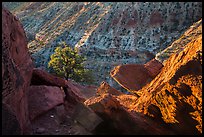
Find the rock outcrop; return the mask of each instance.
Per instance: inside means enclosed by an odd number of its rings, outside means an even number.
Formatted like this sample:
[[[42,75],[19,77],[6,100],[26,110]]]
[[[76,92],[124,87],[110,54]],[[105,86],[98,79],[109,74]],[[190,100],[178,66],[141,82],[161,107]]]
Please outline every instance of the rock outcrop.
[[[8,114],[3,115],[2,120],[3,125],[2,126],[2,130],[9,131],[3,133],[10,134],[19,133],[14,130],[8,128],[13,127],[9,126],[12,122],[18,124],[15,126],[20,126],[20,134],[29,134],[30,127],[30,123],[28,113],[27,93],[26,93],[29,87],[31,79],[33,67],[32,61],[28,51],[27,44],[26,36],[22,26],[16,17],[12,15],[9,11],[4,8],[2,10],[2,55],[2,80],[3,84],[2,91],[2,102],[7,106],[9,111],[4,111]],[[17,118],[12,121],[13,117]],[[11,113],[8,112],[13,112]]]
[[[114,88],[104,81],[96,91],[96,87],[92,86],[83,86],[71,80],[66,80],[59,78],[39,69],[33,69],[33,65],[26,46],[27,45],[24,31],[18,20],[8,11],[3,8],[2,13],[2,47],[3,51],[2,62],[2,79],[3,83],[2,98],[2,128],[3,134],[30,134],[30,124],[37,126],[34,133],[43,133],[56,125],[62,129],[62,124],[67,120],[71,123],[75,130],[81,130],[77,134],[131,134],[154,135],[186,134],[191,135],[198,135],[202,134],[202,29],[201,20],[195,24],[193,28],[184,33],[186,37],[180,41],[183,45],[162,64],[158,60],[154,59],[145,64],[131,64],[118,66],[111,72],[111,76],[122,86],[134,94],[128,95],[124,94]],[[155,27],[164,23],[163,16],[157,11],[153,11],[150,17],[150,21],[147,27]],[[126,28],[136,28],[141,22],[133,18],[127,21]],[[79,5],[74,7],[80,13],[90,6],[90,2],[83,5]],[[111,3],[104,4],[99,3],[96,4],[100,7],[111,9]],[[42,8],[41,6],[47,3],[39,3],[36,5],[31,3],[29,8]],[[125,20],[128,15],[129,10],[125,10],[121,18]],[[174,16],[179,17],[172,13],[170,21],[176,22]],[[117,25],[120,21],[116,19],[111,25]],[[42,123],[48,127],[47,129],[40,127]],[[176,46],[171,44],[170,51]],[[75,45],[80,49],[80,42]],[[137,12],[133,12],[133,15],[137,15]],[[78,18],[80,14],[73,16]],[[60,132],[57,128],[54,132]],[[70,127],[65,129],[70,131]],[[97,3],[92,3],[93,6]],[[177,8],[180,8],[178,3]]]
[[[163,64],[157,60],[156,59],[152,59],[152,60],[148,62],[145,64],[144,63],[144,68],[146,68],[149,75],[153,78],[155,78],[160,72],[163,67]]]
[[[56,106],[64,103],[64,99],[65,95],[64,91],[58,87],[52,86],[30,86],[29,90],[28,91],[28,107],[30,120],[32,120],[38,116],[44,114],[48,111]]]
[[[85,89],[81,87],[84,87],[73,83],[71,80],[65,80],[59,77],[52,75],[45,71],[40,69],[35,68],[34,67],[31,81],[31,85],[41,85],[52,86],[56,86],[62,88],[64,88],[63,89],[65,93],[67,98],[69,99],[76,100],[80,101],[78,102],[85,101],[86,97],[83,93],[83,89]]]
[[[114,95],[118,95],[125,94],[117,90],[110,86],[107,82],[103,81],[100,86],[101,87],[98,87],[96,94],[99,95],[107,93]]]
[[[165,59],[166,61],[172,54],[177,53],[178,53],[183,50],[188,43],[191,42],[196,39],[196,37],[200,36],[202,33],[202,19],[200,19],[200,20],[196,22],[188,28],[189,29],[185,31],[180,38],[173,42],[172,44],[162,51],[158,53],[157,53],[155,58],[164,64],[165,63]]]
[[[66,87],[66,80],[63,79],[50,74],[47,72],[43,70],[36,68],[33,69],[33,70],[31,82],[31,85],[40,85],[55,86],[62,87]]]
[[[122,105],[121,106],[120,101],[117,100],[120,98],[116,98],[116,96],[109,94],[105,93],[97,97],[93,97],[85,101],[85,104],[91,108],[98,115],[102,118],[103,118],[104,122],[98,127],[99,129],[96,128],[95,131],[98,134],[119,134],[126,135],[130,134],[151,135],[172,134],[174,133],[171,131],[160,126],[158,125],[160,124],[155,123],[150,119],[141,113],[134,114]],[[100,129],[102,128],[103,130]]]
[[[122,95],[116,96],[108,94],[102,94],[99,96],[93,97],[85,101],[85,104],[92,108],[97,114],[103,118],[105,122],[112,121],[107,125],[111,125],[112,130],[118,133],[131,134],[135,133],[138,134],[166,134],[164,135],[175,134],[179,135],[183,134],[194,135],[198,135],[202,134],[202,28],[201,33],[194,37],[189,36],[190,41],[184,46],[184,49],[171,55],[169,59],[165,61],[164,67],[160,70],[162,71],[154,73],[154,69],[149,69],[151,73],[157,75],[152,81],[148,83],[141,89],[135,92],[141,95],[138,97],[131,95]],[[155,61],[150,62],[145,65],[146,67]],[[132,77],[137,76],[133,72]],[[196,31],[200,31],[199,26]],[[161,68],[159,67],[149,67],[152,68]],[[121,123],[119,122],[124,121]],[[109,124],[112,123],[113,125]]]
[[[171,129],[177,134],[198,134],[202,133],[202,34],[201,34],[185,46],[184,50],[179,53],[174,54],[166,61],[165,65],[162,70],[153,81],[152,81],[140,90],[141,96],[135,103],[135,108],[133,107],[135,111],[145,113],[143,114],[148,114],[153,117],[157,117],[157,113],[153,115],[148,109],[150,105],[154,105],[155,107],[159,109],[162,115],[161,116],[165,122],[170,124]]]
[[[20,125],[15,113],[13,112],[12,111],[9,106],[5,105],[7,104],[2,103],[2,135],[20,135],[21,133]]]
[[[128,64],[115,67],[110,73],[111,77],[116,81],[123,87],[129,91],[132,92],[134,92],[140,89],[152,80],[161,70],[163,66],[160,62],[154,59],[143,65],[137,64]]]

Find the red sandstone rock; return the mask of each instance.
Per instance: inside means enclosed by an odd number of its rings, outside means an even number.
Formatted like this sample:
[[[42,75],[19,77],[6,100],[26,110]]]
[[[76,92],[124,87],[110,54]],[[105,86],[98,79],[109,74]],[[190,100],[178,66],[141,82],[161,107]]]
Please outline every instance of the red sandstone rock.
[[[2,135],[17,135],[21,134],[21,131],[19,123],[15,114],[6,104],[2,103],[2,119],[3,117],[2,124]]]
[[[98,115],[104,120],[104,130],[110,130],[111,128],[111,132],[115,134],[140,134],[144,135],[153,134],[157,135],[158,134],[163,134],[167,133],[172,134],[171,132],[166,129],[165,129],[152,121],[147,117],[141,114],[137,113],[138,114],[132,114],[134,113],[130,112],[124,107],[120,103],[116,98],[117,97],[110,94],[101,94],[103,95],[97,97],[93,97],[85,101],[84,103],[89,107]],[[102,133],[105,134],[107,133]]]
[[[114,79],[117,82],[123,87],[129,91],[132,92],[136,91],[140,89],[152,80],[161,70],[161,69],[163,66],[160,62],[154,59],[143,65],[137,64],[129,64],[115,67],[111,72],[110,74]]]
[[[45,113],[49,110],[60,104],[62,104],[64,101],[64,96],[65,98],[64,91],[59,88],[60,87],[48,86],[30,86],[30,88],[28,92],[28,97],[29,115],[31,120],[32,120],[38,116]]]
[[[142,93],[140,97],[135,101],[133,109],[134,111],[143,113],[149,115],[158,119],[158,115],[165,123],[168,123],[169,127],[173,131],[177,134],[191,134],[193,135],[202,133],[202,33],[195,38],[185,46],[184,50],[178,53],[172,54],[168,60],[166,60],[165,64],[160,73],[148,84],[140,90],[138,92]],[[151,107],[153,104],[154,108]]]
[[[12,15],[9,11],[3,8],[2,11],[2,49],[3,53],[2,58],[2,79],[3,83],[2,98],[2,102],[6,104],[16,117],[19,123],[21,131],[21,134],[29,134],[30,120],[29,122],[27,103],[27,97],[25,92],[27,91],[30,84],[30,83],[33,67],[32,61],[27,48],[27,42],[25,33],[22,26],[16,17]],[[10,130],[9,127],[4,127],[4,124],[2,130]],[[3,122],[5,119],[3,116],[2,118]],[[11,132],[8,134],[12,134],[12,130]],[[10,121],[5,121],[8,122],[12,122]],[[5,124],[9,124],[11,123],[7,123]]]
[[[62,87],[66,87],[66,83],[67,81],[59,77],[54,76],[43,70],[36,68],[35,69],[34,67],[31,81],[31,85],[40,85],[55,86]]]
[[[136,91],[142,88],[146,83],[147,82],[151,80],[151,78],[147,71],[144,67],[143,65],[137,64],[127,64],[129,65],[124,65],[115,67],[111,72],[110,74],[114,79],[117,82],[123,87],[129,91],[132,92],[132,91]]]
[[[145,64],[144,63],[144,67],[148,70],[148,74],[153,78],[157,76],[161,70],[163,66],[164,65],[155,59],[152,59],[152,60],[148,62]]]
[[[117,90],[112,87],[107,83],[104,81],[100,84],[100,86],[97,90],[96,94],[99,95],[106,93],[108,93],[114,95],[122,95],[123,93]]]
[[[69,87],[64,88],[64,91],[66,95],[66,98],[67,100],[72,102],[73,103],[79,102],[83,102],[87,99],[85,95],[81,92],[81,89],[73,84],[74,83],[69,80],[67,83],[67,86]]]
[[[56,76],[54,76],[45,71],[40,69],[34,68],[33,71],[33,73],[31,81],[31,85],[41,85],[54,86],[63,87],[65,91],[66,94],[69,95],[67,99],[70,97],[70,99],[71,97],[74,101],[75,99],[81,102],[82,100],[82,102],[89,98],[90,97],[95,95],[95,93],[96,87],[92,86],[83,86],[77,83],[70,80],[66,80]],[[69,92],[71,93],[68,93]]]

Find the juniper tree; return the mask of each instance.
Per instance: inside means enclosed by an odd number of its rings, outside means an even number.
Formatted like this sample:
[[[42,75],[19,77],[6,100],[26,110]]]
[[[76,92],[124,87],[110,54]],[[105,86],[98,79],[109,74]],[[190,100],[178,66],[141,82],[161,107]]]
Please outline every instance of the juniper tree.
[[[48,67],[52,69],[56,75],[57,75],[66,79],[72,79],[76,81],[77,82],[82,82],[89,83],[89,84],[93,82],[93,78],[90,70],[84,68],[84,61],[87,59],[81,55],[79,55],[76,48],[73,49],[65,43],[63,43],[63,45],[58,46],[55,50],[54,54],[51,55],[49,63],[48,62]]]

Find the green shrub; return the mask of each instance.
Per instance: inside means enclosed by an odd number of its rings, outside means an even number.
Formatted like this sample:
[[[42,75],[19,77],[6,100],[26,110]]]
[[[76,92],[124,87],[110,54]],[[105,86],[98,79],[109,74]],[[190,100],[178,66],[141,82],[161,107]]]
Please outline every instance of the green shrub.
[[[66,45],[66,43],[62,43],[64,44],[56,48],[54,54],[51,55],[51,59],[48,64],[48,68],[51,68],[57,76],[64,77],[62,78],[68,79],[72,79],[76,81],[77,82],[83,82],[89,84],[93,83],[93,79],[91,71],[85,68],[83,64],[86,59],[82,56],[78,54],[76,49],[72,49],[72,48]]]

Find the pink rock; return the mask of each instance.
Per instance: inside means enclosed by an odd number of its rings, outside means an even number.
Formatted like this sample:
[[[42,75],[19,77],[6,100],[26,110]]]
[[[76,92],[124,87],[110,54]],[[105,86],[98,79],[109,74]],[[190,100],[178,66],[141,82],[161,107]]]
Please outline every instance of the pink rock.
[[[60,104],[64,103],[64,99],[65,95],[63,89],[62,91],[59,87],[49,86],[30,86],[28,93],[28,97],[29,115],[31,120],[32,120],[38,116],[45,113],[49,110]]]
[[[59,77],[52,75],[45,71],[37,68],[35,68],[34,67],[31,81],[31,85],[40,85],[55,86],[62,87],[66,87],[66,83],[67,81]]]
[[[32,61],[30,56],[28,52],[26,36],[25,33],[21,24],[16,17],[12,15],[9,11],[3,8],[2,11],[2,54],[2,82],[3,87],[2,94],[2,102],[7,105],[7,106],[13,113],[17,119],[19,123],[21,132],[21,134],[29,134],[30,130],[30,123],[28,115],[27,101],[27,97],[25,93],[28,89],[30,83],[33,67]],[[3,125],[2,130],[9,130],[8,128]],[[5,120],[4,116],[2,119]],[[11,123],[6,123],[9,124]]]

